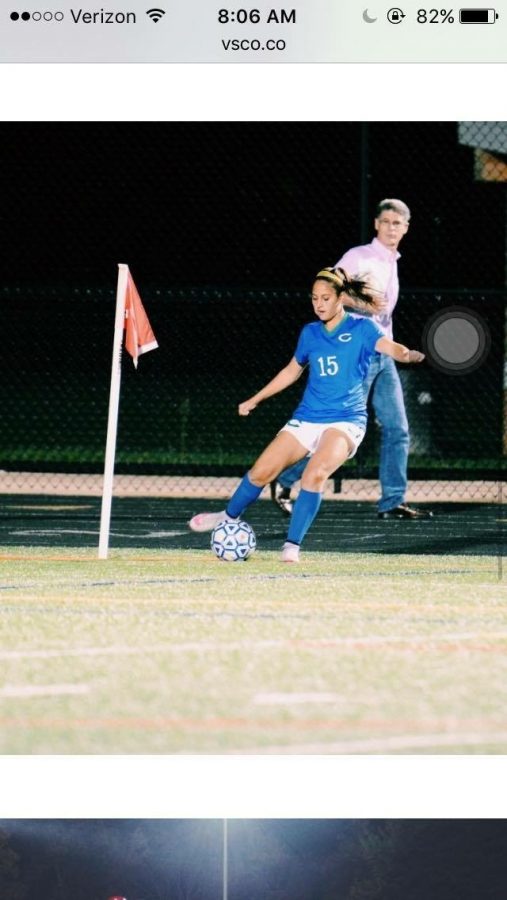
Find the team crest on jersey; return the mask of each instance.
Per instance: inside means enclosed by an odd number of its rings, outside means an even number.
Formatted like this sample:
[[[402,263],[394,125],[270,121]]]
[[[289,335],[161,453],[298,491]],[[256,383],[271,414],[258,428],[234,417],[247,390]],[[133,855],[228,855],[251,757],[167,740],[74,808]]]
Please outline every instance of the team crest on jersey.
[[[342,342],[347,342],[351,341],[352,337],[352,333],[344,333],[338,336],[338,340]]]

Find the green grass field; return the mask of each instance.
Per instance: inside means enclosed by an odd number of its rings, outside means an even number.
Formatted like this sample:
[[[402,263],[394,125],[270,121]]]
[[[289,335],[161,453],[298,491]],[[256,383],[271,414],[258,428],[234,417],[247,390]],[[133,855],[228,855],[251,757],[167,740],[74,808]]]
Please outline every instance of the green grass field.
[[[95,549],[1,548],[0,753],[65,753],[507,753],[507,637],[506,586],[494,558],[471,556],[411,556],[307,553],[299,566],[283,566],[274,552],[258,552],[248,563],[220,564],[208,551],[112,550],[108,561],[97,561]]]

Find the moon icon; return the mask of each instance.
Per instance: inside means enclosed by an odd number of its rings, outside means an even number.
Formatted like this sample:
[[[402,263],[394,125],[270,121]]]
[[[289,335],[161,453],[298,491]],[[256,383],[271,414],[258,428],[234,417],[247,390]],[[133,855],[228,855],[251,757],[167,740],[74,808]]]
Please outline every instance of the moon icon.
[[[363,13],[363,18],[365,22],[369,23],[373,23],[377,21],[377,18],[371,18],[368,13],[368,9],[365,9]]]

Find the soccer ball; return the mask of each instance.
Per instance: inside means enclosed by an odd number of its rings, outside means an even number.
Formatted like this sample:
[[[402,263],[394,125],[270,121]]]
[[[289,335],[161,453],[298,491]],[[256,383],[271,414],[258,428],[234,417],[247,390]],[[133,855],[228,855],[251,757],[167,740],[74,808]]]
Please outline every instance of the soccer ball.
[[[244,521],[229,521],[225,520],[217,524],[213,530],[211,536],[211,547],[216,556],[221,560],[226,561],[241,561],[245,560],[253,553],[256,548],[256,539],[255,534],[251,526]]]

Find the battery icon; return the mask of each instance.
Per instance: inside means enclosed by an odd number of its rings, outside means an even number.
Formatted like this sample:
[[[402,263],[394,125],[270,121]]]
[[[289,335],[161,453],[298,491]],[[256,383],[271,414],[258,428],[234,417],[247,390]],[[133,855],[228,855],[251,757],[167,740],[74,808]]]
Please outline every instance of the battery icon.
[[[498,14],[495,9],[487,8],[467,8],[459,10],[459,21],[463,24],[493,24],[498,18]]]

